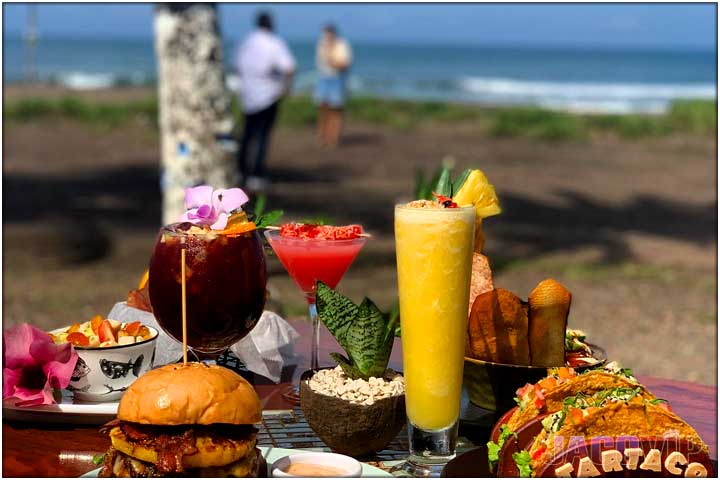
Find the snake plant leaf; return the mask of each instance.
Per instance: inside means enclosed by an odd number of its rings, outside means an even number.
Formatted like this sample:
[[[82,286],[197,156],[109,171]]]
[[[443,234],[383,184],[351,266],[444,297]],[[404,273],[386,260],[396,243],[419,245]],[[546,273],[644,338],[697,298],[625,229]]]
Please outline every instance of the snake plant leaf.
[[[388,335],[385,316],[372,301],[365,298],[358,308],[356,320],[348,331],[344,347],[353,365],[359,369],[363,378],[376,377],[381,377],[386,370],[392,346],[394,335]]]
[[[351,300],[334,290],[319,280],[316,286],[316,305],[319,317],[322,322],[328,329],[342,347],[345,348],[347,335],[357,315],[358,306],[354,304]]]
[[[359,378],[368,379],[373,376],[378,377],[384,375],[390,357],[399,316],[395,315],[385,315],[370,299],[365,298],[359,306],[321,282],[317,282],[317,304],[316,302],[319,317],[347,354],[347,359],[338,353],[332,355],[347,375],[354,379]]]
[[[387,328],[393,330],[392,334],[396,337],[400,337],[400,317],[399,304],[400,303],[396,302],[387,314]]]
[[[346,376],[353,379],[362,378],[362,374],[358,368],[354,367],[348,359],[339,353],[334,352],[329,354],[338,364],[342,369]]]

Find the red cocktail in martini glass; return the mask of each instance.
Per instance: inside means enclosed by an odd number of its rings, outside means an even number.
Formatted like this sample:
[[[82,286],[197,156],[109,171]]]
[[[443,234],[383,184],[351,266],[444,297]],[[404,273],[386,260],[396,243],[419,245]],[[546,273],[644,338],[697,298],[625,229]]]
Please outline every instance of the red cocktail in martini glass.
[[[367,239],[362,232],[362,228],[356,225],[343,227],[320,226],[305,224],[285,224],[278,230],[267,230],[265,236],[281,262],[305,296],[308,303],[313,329],[311,359],[311,369],[319,369],[319,323],[315,303],[315,290],[317,281],[321,281],[330,287],[335,288],[364,245]],[[297,391],[287,393],[286,397],[297,401]]]

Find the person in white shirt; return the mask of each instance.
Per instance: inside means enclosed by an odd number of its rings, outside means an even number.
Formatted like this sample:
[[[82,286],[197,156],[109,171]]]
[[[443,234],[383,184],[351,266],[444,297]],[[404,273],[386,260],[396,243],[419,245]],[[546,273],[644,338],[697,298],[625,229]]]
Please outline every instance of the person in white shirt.
[[[270,134],[274,124],[280,100],[288,93],[296,67],[295,59],[283,39],[273,33],[273,23],[269,13],[260,13],[257,18],[257,28],[244,39],[237,50],[236,67],[240,80],[240,91],[245,123],[237,157],[238,167],[243,176],[245,186],[251,190],[262,190],[267,184],[265,161]]]
[[[348,71],[352,62],[352,52],[349,43],[337,35],[337,29],[332,25],[326,25],[316,48],[316,65],[319,73],[315,93],[315,99],[319,106],[318,125],[318,136],[322,145],[336,147],[339,143],[343,120],[343,111],[347,95],[346,81]]]

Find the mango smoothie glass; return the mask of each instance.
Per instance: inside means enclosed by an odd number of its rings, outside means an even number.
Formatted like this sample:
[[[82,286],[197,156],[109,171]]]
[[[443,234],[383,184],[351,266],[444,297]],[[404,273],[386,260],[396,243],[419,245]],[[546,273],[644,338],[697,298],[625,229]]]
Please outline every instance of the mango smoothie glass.
[[[425,476],[437,473],[454,455],[460,409],[470,281],[471,275],[475,220],[474,207],[443,208],[441,204],[413,202],[395,207],[395,232],[404,374],[406,386],[406,407],[410,448],[410,456],[402,469],[414,476]],[[411,206],[417,204],[425,208]]]

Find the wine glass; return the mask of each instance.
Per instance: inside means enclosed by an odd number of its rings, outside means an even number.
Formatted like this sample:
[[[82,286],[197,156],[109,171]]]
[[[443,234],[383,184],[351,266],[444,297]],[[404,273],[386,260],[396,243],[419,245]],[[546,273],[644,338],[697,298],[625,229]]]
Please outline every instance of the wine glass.
[[[366,242],[367,238],[363,237],[341,240],[333,240],[321,238],[306,238],[282,237],[279,230],[267,230],[264,234],[281,262],[305,296],[309,307],[309,313],[313,330],[311,342],[311,370],[319,369],[319,321],[315,301],[316,282],[321,281],[331,288],[335,288]],[[297,404],[299,403],[298,388],[296,384],[283,394],[285,398]]]
[[[158,236],[150,262],[149,273],[149,295],[154,314],[159,324],[168,335],[181,342],[183,338],[182,319],[181,270],[181,250],[185,248],[186,306],[187,340],[188,350],[198,358],[215,359],[229,347],[247,335],[257,323],[265,306],[267,275],[265,257],[261,238],[256,230],[238,234],[222,234],[215,231],[203,231],[196,233],[189,223],[175,223],[162,228]]]

